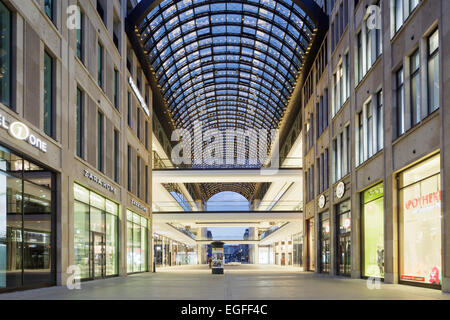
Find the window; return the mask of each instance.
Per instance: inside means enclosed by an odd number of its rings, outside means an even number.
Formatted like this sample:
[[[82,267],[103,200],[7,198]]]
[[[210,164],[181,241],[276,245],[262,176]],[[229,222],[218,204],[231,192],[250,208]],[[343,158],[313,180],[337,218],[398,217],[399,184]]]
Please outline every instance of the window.
[[[315,195],[314,184],[314,165],[310,167],[306,174],[306,179],[307,197],[307,202],[311,201],[313,200]]]
[[[119,160],[120,152],[119,147],[120,143],[119,138],[119,133],[115,128],[114,133],[114,181],[118,183],[119,181]]]
[[[149,126],[148,128],[149,124],[147,120],[145,123],[145,146],[148,151],[149,147],[149,131],[148,133]]]
[[[382,53],[382,42],[381,29],[374,27],[369,26],[370,19],[366,19],[362,25],[360,31],[357,35],[357,53],[356,57],[357,71],[357,84],[360,82],[375,63],[378,58]]]
[[[130,192],[132,191],[132,187],[131,172],[132,174],[131,165],[131,146],[128,145],[127,150],[127,183],[128,191]]]
[[[131,105],[131,95],[129,91],[127,94],[127,121],[128,125],[131,129],[132,126],[132,122]]]
[[[98,45],[98,60],[97,58],[98,68],[98,84],[103,90],[104,86],[103,65],[104,63],[103,50],[104,50],[102,45],[99,42]]]
[[[313,123],[313,119],[311,119],[306,125],[306,134],[307,148],[308,152],[313,146],[314,142],[314,134]]]
[[[55,133],[54,126],[54,107],[53,98],[54,94],[53,89],[53,74],[54,76],[53,66],[54,62],[52,57],[46,52],[44,54],[44,96],[43,94],[44,100],[44,117],[43,115],[44,123],[44,133],[53,138]]]
[[[363,76],[363,57],[362,38],[362,31],[359,31],[357,35],[357,49],[356,60],[357,58],[356,65],[356,73],[357,71],[356,84],[357,84],[362,80]]]
[[[327,128],[328,126],[328,89],[324,89],[324,95],[320,97],[319,102],[316,107],[317,108],[316,112],[317,132],[317,137],[320,137]]]
[[[342,132],[338,134],[336,138],[333,141],[333,160],[332,158],[333,166],[333,183],[337,182],[349,173],[350,167],[350,143],[349,126],[347,125]]]
[[[100,0],[97,0],[97,6],[96,8],[99,15],[103,22],[104,24],[105,19],[104,10]]]
[[[77,96],[76,119],[76,140],[77,138],[76,147],[76,153],[78,157],[83,158],[84,156],[84,108],[83,93],[78,87],[77,90]]]
[[[420,63],[419,50],[417,49],[410,57],[410,82],[411,104],[411,126],[418,124],[421,120],[421,106],[420,99],[421,101],[420,69]]]
[[[349,86],[350,82],[349,71],[348,57],[348,53],[346,53],[343,58],[341,63],[339,65],[336,72],[333,77],[333,100],[332,107],[333,105],[332,116],[334,117],[338,112],[349,97],[349,91],[350,93]]]
[[[439,53],[439,32],[437,29],[428,39],[428,112],[431,113],[439,109],[440,105],[439,96],[440,98],[440,92],[439,88],[440,86]]]
[[[117,70],[115,68],[114,70],[114,107],[115,105],[116,109],[119,109],[119,74]]]
[[[380,90],[377,94],[377,109],[376,113],[377,129],[377,151],[379,151],[384,148],[383,147],[384,135],[383,114],[383,94]]]
[[[395,0],[393,9],[392,7],[394,17],[395,25],[395,29],[393,33],[394,36],[399,30],[402,26],[404,22],[414,10],[417,7],[421,0]]]
[[[138,105],[137,110],[137,136],[140,141],[141,138],[141,111]]]
[[[10,107],[11,105],[11,32],[11,13],[5,5],[0,0],[0,52],[2,53],[0,56],[0,68],[1,72],[0,83],[0,102]]]
[[[137,195],[140,199],[141,195],[141,159],[138,155],[137,160]]]
[[[328,167],[328,149],[326,149],[321,155],[317,162],[318,166],[319,180],[319,193],[322,193],[329,188]]]
[[[84,17],[83,13],[80,12],[78,24],[79,24],[79,28],[77,30],[77,42],[76,44],[77,56],[82,62],[84,59]]]
[[[45,0],[44,3],[44,10],[47,16],[53,21],[54,15],[54,4],[53,0]]]
[[[100,112],[98,112],[97,131],[98,129],[97,136],[97,169],[102,172],[103,172],[104,168],[104,124],[103,114]]]
[[[382,91],[380,91],[372,97],[369,101],[364,104],[362,111],[357,114],[357,137],[358,141],[357,146],[357,157],[359,165],[370,158],[383,148],[383,128]]]
[[[398,122],[397,120],[398,131],[397,129],[398,136],[400,136],[405,133],[406,128],[405,127],[405,112],[404,89],[404,81],[403,68],[401,68],[396,74],[396,94],[397,112],[397,116]]]
[[[149,200],[149,168],[146,164],[145,169],[145,200],[148,204]]]

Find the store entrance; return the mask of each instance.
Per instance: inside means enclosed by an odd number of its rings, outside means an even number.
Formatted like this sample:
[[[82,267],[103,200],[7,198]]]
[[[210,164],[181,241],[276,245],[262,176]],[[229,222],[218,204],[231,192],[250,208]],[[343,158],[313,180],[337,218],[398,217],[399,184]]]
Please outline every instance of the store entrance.
[[[92,232],[93,248],[92,252],[93,256],[91,260],[93,264],[93,279],[100,279],[105,277],[105,268],[106,264],[105,253],[105,235],[100,233]]]
[[[348,233],[347,234],[343,234],[338,236],[338,268],[339,275],[346,276],[351,276],[351,235],[352,234]]]

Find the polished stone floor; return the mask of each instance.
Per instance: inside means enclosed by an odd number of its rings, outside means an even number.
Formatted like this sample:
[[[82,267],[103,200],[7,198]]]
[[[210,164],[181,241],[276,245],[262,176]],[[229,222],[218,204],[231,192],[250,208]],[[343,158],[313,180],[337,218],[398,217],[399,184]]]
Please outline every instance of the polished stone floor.
[[[226,267],[224,275],[212,275],[207,266],[189,266],[157,269],[157,273],[149,273],[89,282],[82,282],[80,290],[69,290],[65,287],[56,287],[3,294],[0,294],[0,300],[9,299],[25,299],[42,300],[65,299],[119,299],[216,300],[307,299],[450,299],[450,294],[444,294],[438,290],[420,288],[403,285],[397,285],[381,284],[379,288],[369,289],[366,280],[356,280],[322,276],[301,272],[294,268],[290,268],[274,266],[262,266],[245,265]]]

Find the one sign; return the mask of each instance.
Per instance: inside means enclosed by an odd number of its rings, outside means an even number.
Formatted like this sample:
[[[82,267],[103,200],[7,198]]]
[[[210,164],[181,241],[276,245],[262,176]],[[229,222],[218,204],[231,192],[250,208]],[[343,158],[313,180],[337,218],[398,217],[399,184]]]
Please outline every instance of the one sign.
[[[129,83],[132,89],[140,103],[142,108],[147,115],[149,118],[150,116],[150,112],[148,107],[138,88],[131,77],[129,77]]]
[[[133,199],[131,199],[131,201],[132,205],[142,210],[142,211],[147,212],[147,208],[146,207],[142,205],[138,202]]]
[[[337,185],[336,190],[336,197],[339,199],[343,198],[343,197],[345,193],[345,186],[344,182],[341,182]]]
[[[10,136],[18,140],[26,142],[35,148],[45,153],[47,152],[47,142],[44,141],[36,136],[28,127],[28,126],[21,122],[17,121],[10,123],[4,115],[0,114],[0,127],[8,132]]]

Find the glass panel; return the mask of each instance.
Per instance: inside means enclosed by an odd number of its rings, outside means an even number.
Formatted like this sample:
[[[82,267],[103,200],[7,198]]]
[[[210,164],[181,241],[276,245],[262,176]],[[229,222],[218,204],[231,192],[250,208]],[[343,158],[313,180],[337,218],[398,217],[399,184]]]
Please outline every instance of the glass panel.
[[[141,270],[142,257],[141,244],[141,227],[138,225],[134,224],[133,227],[133,272],[140,272]]]
[[[74,208],[74,250],[75,264],[80,268],[81,274],[81,279],[90,278],[89,254],[90,250],[89,223],[89,206],[85,204],[75,201]]]
[[[148,231],[147,229],[142,227],[141,230],[141,271],[148,271],[147,257],[148,251]]]
[[[118,274],[118,218],[115,216],[110,214],[106,214],[106,246],[105,250],[106,266],[106,276],[109,276]]]
[[[128,222],[127,225],[127,272],[129,273],[133,272],[133,224],[130,222]]]
[[[85,203],[88,204],[89,204],[90,200],[90,197],[89,190],[77,184],[74,184],[74,197],[75,199]]]
[[[45,0],[44,5],[44,9],[47,16],[52,20],[53,20],[53,0]]]
[[[103,210],[105,210],[106,209],[105,204],[105,198],[93,192],[90,192],[90,205],[100,209]]]
[[[6,105],[6,106],[10,106],[11,80],[10,76],[11,68],[11,14],[4,4],[0,0],[0,53],[1,51],[0,60],[0,102]]]
[[[22,286],[22,209],[22,180],[15,178],[0,171],[0,288],[10,288]],[[6,169],[5,162],[0,162],[0,169]]]
[[[90,214],[90,221],[91,231],[102,233],[105,233],[105,214],[103,211],[93,207],[91,207]]]
[[[364,192],[363,219],[364,251],[364,266],[363,275],[367,277],[384,277],[384,209],[383,184],[381,184]]]
[[[35,185],[25,181],[24,184],[24,255],[23,259],[24,269],[24,285],[31,285],[40,283],[51,282],[53,277],[52,270],[52,244],[51,240],[52,234],[52,209],[51,205],[52,195],[50,190],[43,187]]]

